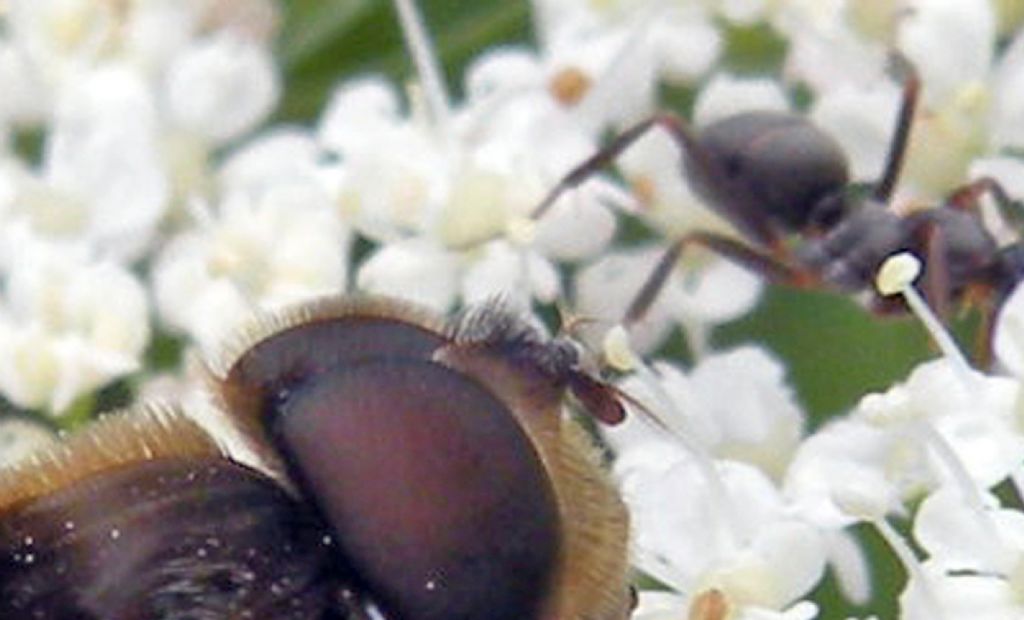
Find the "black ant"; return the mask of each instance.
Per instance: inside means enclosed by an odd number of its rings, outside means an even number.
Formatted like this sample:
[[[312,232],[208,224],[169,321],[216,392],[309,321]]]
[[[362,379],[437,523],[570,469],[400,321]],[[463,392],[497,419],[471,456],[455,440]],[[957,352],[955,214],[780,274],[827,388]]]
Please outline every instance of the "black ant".
[[[613,161],[630,145],[654,128],[666,130],[683,155],[683,172],[695,192],[734,226],[744,241],[705,231],[692,232],[673,242],[633,301],[625,317],[628,324],[643,317],[664,284],[684,249],[692,244],[705,247],[760,274],[773,283],[804,288],[820,287],[851,294],[867,292],[869,307],[880,313],[901,312],[903,304],[883,297],[872,287],[876,272],[889,255],[907,250],[924,263],[923,288],[926,299],[945,318],[953,304],[994,298],[987,320],[1018,281],[1024,278],[1024,242],[1000,248],[978,212],[982,195],[990,194],[1007,220],[1014,218],[1009,209],[1017,205],[995,179],[981,178],[957,188],[938,206],[901,215],[888,208],[902,168],[921,86],[916,69],[899,53],[892,55],[892,69],[902,77],[902,97],[882,174],[866,191],[851,184],[846,155],[832,137],[802,116],[782,112],[752,111],[729,116],[697,131],[673,113],[658,113],[617,136],[611,143],[571,171],[553,188],[533,213],[538,218],[565,191],[575,187]]]

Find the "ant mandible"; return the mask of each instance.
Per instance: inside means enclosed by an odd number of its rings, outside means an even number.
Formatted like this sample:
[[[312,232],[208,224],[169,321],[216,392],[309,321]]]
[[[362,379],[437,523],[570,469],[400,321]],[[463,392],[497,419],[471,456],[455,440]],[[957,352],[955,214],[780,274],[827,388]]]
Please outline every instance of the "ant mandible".
[[[916,69],[903,55],[892,54],[892,69],[902,80],[902,97],[882,174],[864,193],[851,185],[846,155],[831,136],[798,114],[754,110],[729,116],[696,131],[675,113],[658,113],[613,138],[612,142],[568,173],[549,193],[532,214],[539,218],[565,191],[574,188],[616,159],[624,150],[655,127],[666,131],[683,155],[683,172],[694,191],[739,232],[742,240],[707,231],[692,232],[673,241],[627,310],[626,324],[642,318],[660,292],[684,249],[692,244],[705,247],[779,284],[803,288],[824,288],[850,294],[868,293],[868,306],[879,313],[904,311],[903,305],[880,295],[873,287],[874,276],[887,257],[901,251],[911,252],[924,262],[923,289],[926,299],[945,318],[954,304],[995,298],[985,317],[987,326],[1002,300],[1024,276],[1024,243],[1018,242],[1001,248],[982,220],[979,209],[982,196],[989,193],[1006,219],[1013,219],[1011,208],[1017,205],[997,181],[986,176],[957,188],[938,206],[900,215],[888,207],[901,173],[921,87]]]

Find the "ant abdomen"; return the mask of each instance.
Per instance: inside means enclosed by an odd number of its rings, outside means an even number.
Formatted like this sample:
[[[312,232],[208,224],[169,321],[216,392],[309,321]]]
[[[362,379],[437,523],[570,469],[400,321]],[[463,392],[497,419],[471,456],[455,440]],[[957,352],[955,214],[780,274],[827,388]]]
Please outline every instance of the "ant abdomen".
[[[696,191],[713,204],[725,204],[737,201],[757,205],[768,218],[787,230],[796,232],[824,219],[818,210],[840,195],[848,182],[848,165],[846,156],[839,145],[833,138],[804,118],[789,113],[769,111],[752,111],[729,116],[709,125],[700,132],[698,139],[705,153],[717,163],[723,179],[709,179],[697,172],[698,168],[688,163],[688,176]]]

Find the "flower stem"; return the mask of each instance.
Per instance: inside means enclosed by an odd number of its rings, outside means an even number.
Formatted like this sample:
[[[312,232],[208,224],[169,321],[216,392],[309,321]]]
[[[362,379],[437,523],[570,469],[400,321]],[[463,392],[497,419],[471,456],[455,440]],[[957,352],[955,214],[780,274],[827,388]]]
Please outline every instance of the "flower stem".
[[[907,572],[907,589],[914,588],[920,596],[925,609],[921,617],[931,618],[935,620],[944,620],[945,616],[941,611],[941,607],[927,576],[914,552],[904,539],[891,525],[884,517],[869,520],[896,556]]]
[[[435,49],[425,27],[421,16],[413,0],[394,0],[408,51],[416,68],[424,92],[429,113],[443,135],[449,135],[446,130],[450,122],[450,99],[444,81]]]

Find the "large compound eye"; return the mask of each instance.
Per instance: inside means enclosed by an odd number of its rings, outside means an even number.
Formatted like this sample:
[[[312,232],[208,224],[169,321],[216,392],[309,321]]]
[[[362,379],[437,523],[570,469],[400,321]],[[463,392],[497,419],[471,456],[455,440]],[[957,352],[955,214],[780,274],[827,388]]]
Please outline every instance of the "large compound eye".
[[[223,359],[214,361],[214,373],[222,375],[215,381],[228,409],[237,417],[260,417],[270,414],[275,401],[318,374],[343,365],[370,359],[429,359],[432,353],[445,343],[441,320],[405,306],[376,300],[355,301],[339,298],[302,306],[256,323],[243,331],[239,342],[227,350]]]
[[[422,361],[373,361],[340,368],[299,389],[282,405],[275,434],[301,479],[301,486],[313,496],[337,534],[338,544],[352,569],[389,617],[428,620],[455,618],[523,619],[539,617],[557,566],[561,523],[553,488],[536,449],[505,405],[473,380],[440,365]]]
[[[246,617],[260,620],[320,618],[330,607],[334,579],[328,575],[329,559],[321,528],[311,513],[266,476],[222,457],[211,440],[193,423],[176,412],[134,411],[102,422],[40,455],[31,463],[0,475],[0,618],[139,620]]]
[[[256,449],[291,481],[331,528],[338,556],[358,598],[374,603],[387,619],[537,620],[550,617],[610,620],[622,617],[626,592],[626,522],[624,508],[577,433],[568,432],[560,408],[571,379],[549,355],[548,344],[503,312],[473,315],[471,330],[395,301],[367,298],[319,302],[270,317],[244,335],[245,344],[212,365],[213,384],[227,413],[263,446]]]

